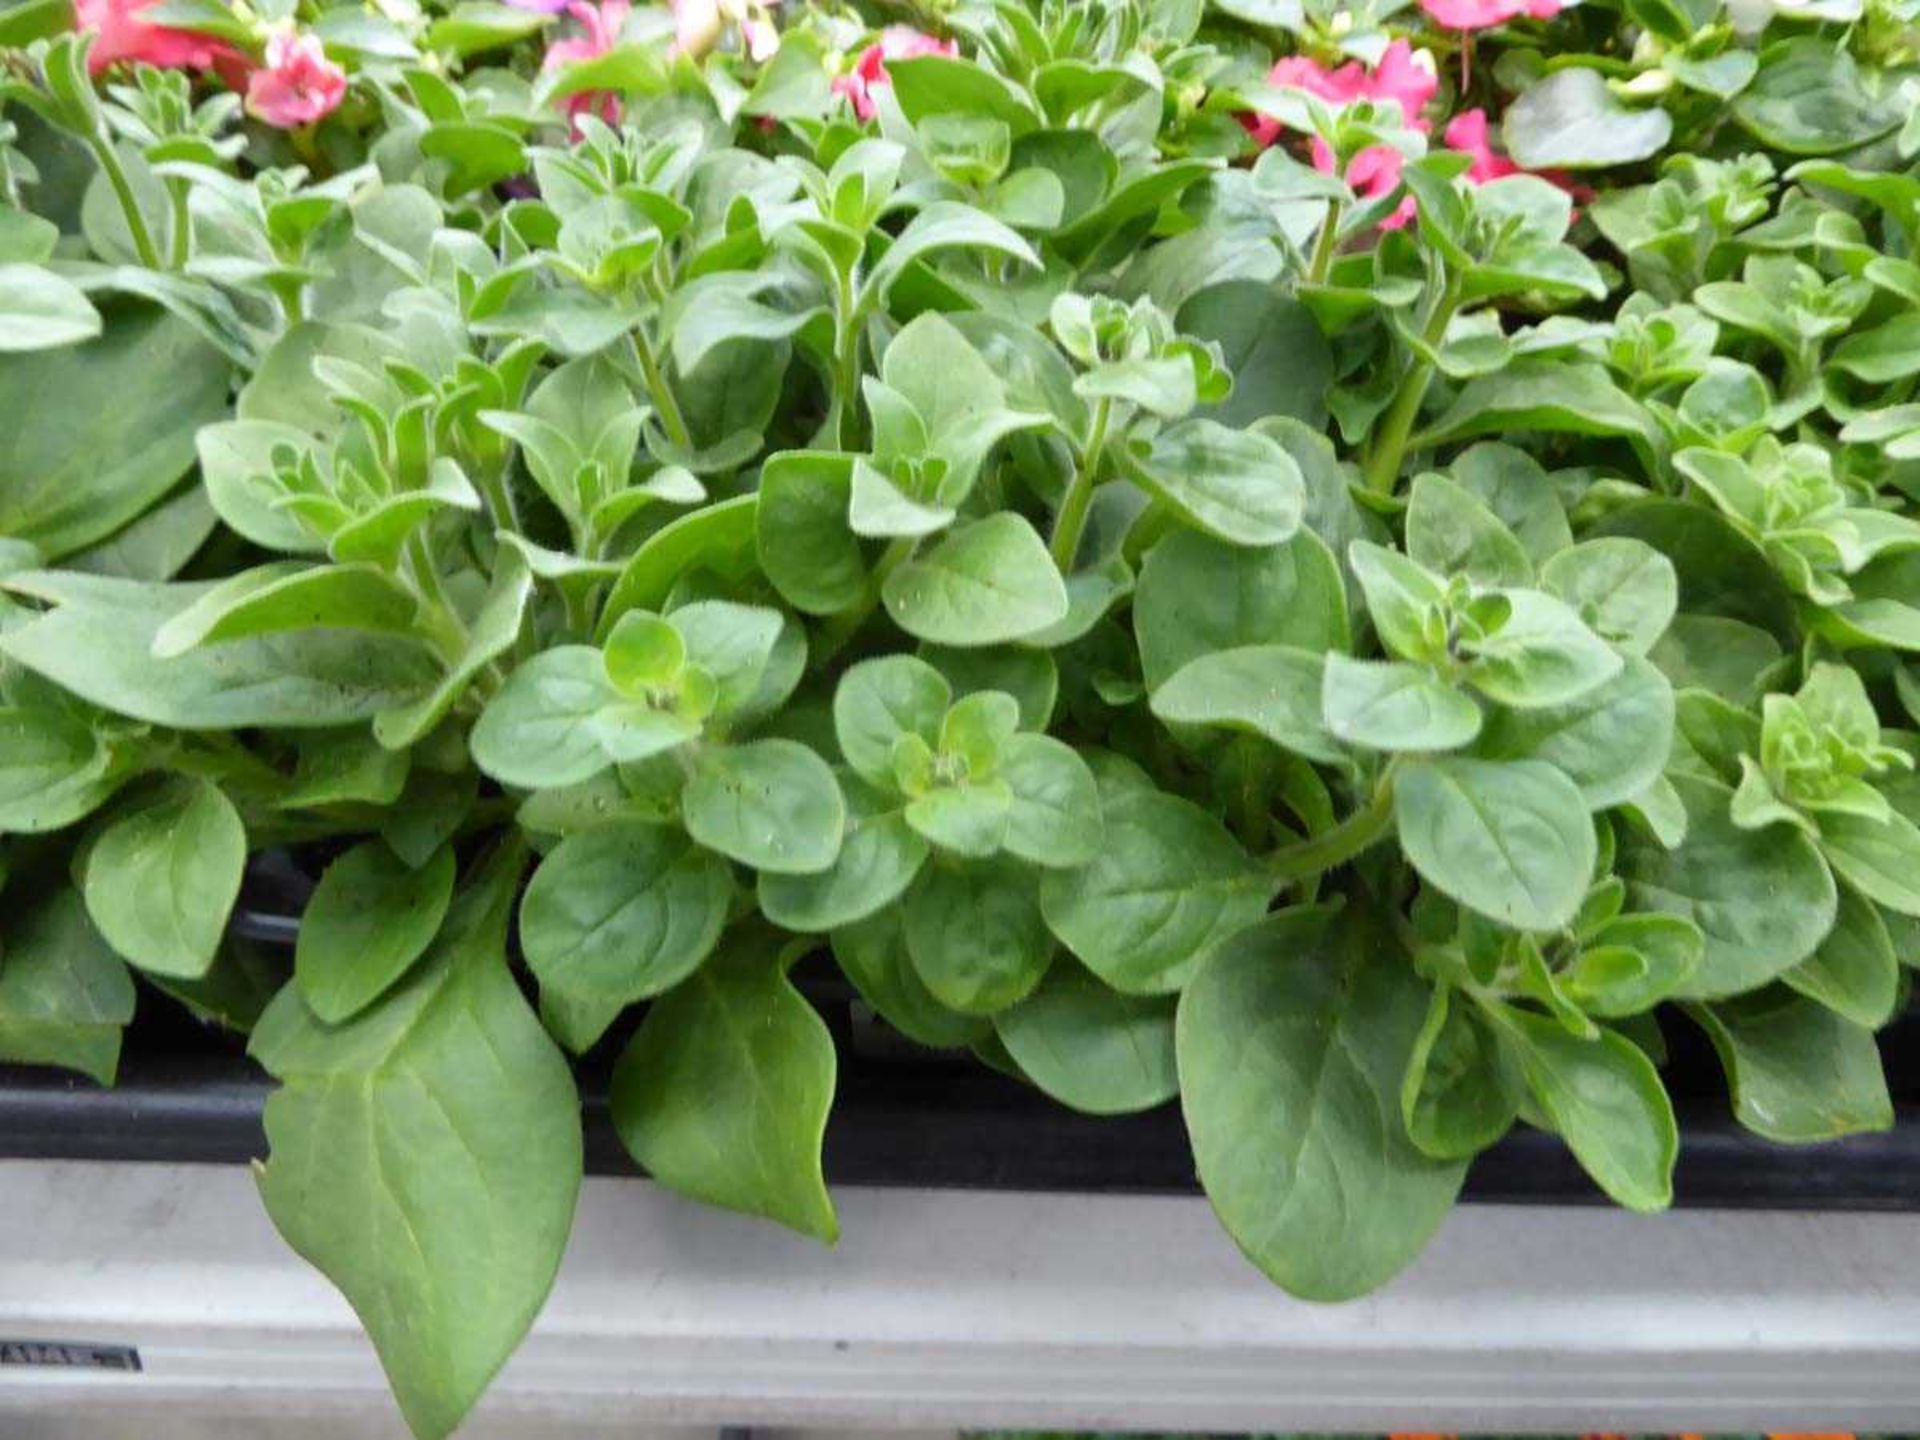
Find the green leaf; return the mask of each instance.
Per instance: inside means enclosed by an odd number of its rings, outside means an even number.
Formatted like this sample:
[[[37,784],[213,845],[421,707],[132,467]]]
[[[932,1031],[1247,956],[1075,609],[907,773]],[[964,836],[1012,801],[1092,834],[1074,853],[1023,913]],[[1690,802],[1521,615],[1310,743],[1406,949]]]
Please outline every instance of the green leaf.
[[[1188,419],[1163,430],[1146,449],[1131,445],[1119,450],[1129,476],[1176,512],[1184,521],[1216,539],[1241,547],[1265,547],[1286,541],[1299,529],[1305,508],[1304,483],[1298,465],[1283,447],[1257,432],[1232,430],[1210,419]]]
[[[1495,1012],[1503,1038],[1523,1073],[1534,1100],[1590,1176],[1616,1203],[1641,1212],[1663,1210],[1672,1202],[1672,1172],[1678,1149],[1678,1134],[1670,1100],[1651,1061],[1640,1047],[1620,1034],[1605,1030],[1589,1041],[1572,1036],[1557,1020],[1504,1006]]]
[[[998,775],[1012,793],[1004,844],[1009,853],[1043,867],[1072,869],[1091,862],[1100,851],[1103,840],[1101,801],[1093,773],[1075,750],[1065,743],[1045,735],[1022,733],[1010,737],[1001,748]]]
[[[1657,450],[1662,440],[1652,416],[1615,384],[1604,369],[1596,365],[1531,357],[1516,360],[1494,373],[1470,381],[1460,389],[1447,409],[1411,442],[1420,448],[1482,435],[1537,430],[1593,436],[1618,436],[1642,442],[1644,447]]]
[[[1428,883],[1477,912],[1521,930],[1554,930],[1571,921],[1587,888],[1597,854],[1593,828],[1579,790],[1558,769],[1539,761],[1493,762],[1456,757],[1412,762],[1401,771],[1395,784],[1394,805],[1400,842],[1408,860]]]
[[[1890,1130],[1895,1117],[1873,1032],[1822,1005],[1779,987],[1708,1006],[1689,1007],[1715,1045],[1732,1091],[1735,1116],[1744,1127],[1774,1142],[1793,1144],[1817,1143],[1852,1134]]]
[[[1558,552],[1541,569],[1542,586],[1574,608],[1589,629],[1631,655],[1645,655],[1664,634],[1678,607],[1678,578],[1673,562],[1645,542],[1622,536],[1594,539]]]
[[[568,836],[544,858],[528,886],[519,912],[519,936],[529,966],[541,984],[542,998],[557,997],[572,1016],[586,1017],[584,1027],[565,1037],[574,1049],[585,1050],[625,1006],[671,989],[696,968],[718,943],[734,892],[732,873],[724,861],[693,843],[676,827],[623,819]]]
[[[930,853],[928,843],[913,829],[892,799],[850,777],[842,777],[842,787],[848,801],[848,819],[841,847],[831,868],[815,875],[760,873],[756,892],[762,915],[779,926],[804,933],[837,932],[895,903],[913,881]]]
[[[577,784],[593,777],[614,762],[602,743],[599,716],[622,699],[607,676],[600,652],[591,646],[563,645],[542,653],[515,669],[482,713],[469,738],[473,761],[481,771],[503,784],[535,789]]]
[[[1225,365],[1233,376],[1233,390],[1223,402],[1201,408],[1200,415],[1238,429],[1268,416],[1288,415],[1317,428],[1325,421],[1325,394],[1334,378],[1334,360],[1327,342],[1305,304],[1278,293],[1273,286],[1251,280],[1230,280],[1198,290],[1181,305],[1175,322],[1179,333],[1219,345]]]
[[[1004,510],[948,532],[932,549],[893,569],[881,590],[888,613],[908,633],[933,643],[959,647],[992,645],[1030,635],[1064,618],[1068,608],[1067,590],[1042,540],[1023,517]]]
[[[389,990],[425,952],[439,932],[452,898],[457,866],[452,850],[440,847],[426,864],[415,869],[404,864],[384,841],[369,840],[351,848],[327,866],[302,916],[295,953],[295,977],[302,1000],[316,1018],[329,1025],[348,1021]]]
[[[743,744],[705,749],[696,756],[682,799],[684,824],[696,842],[759,870],[785,874],[816,874],[830,869],[839,853],[846,816],[845,803],[830,767],[815,752],[797,741],[765,738]]]
[[[1283,645],[1315,655],[1349,649],[1350,637],[1345,590],[1337,562],[1318,538],[1304,529],[1282,545],[1253,549],[1232,546],[1190,530],[1176,530],[1159,541],[1145,559],[1134,598],[1134,627],[1147,685],[1156,692],[1186,663],[1213,652],[1245,646]]]
[[[116,759],[113,749],[88,725],[63,709],[0,707],[0,833],[33,834],[60,829],[86,816],[106,801],[128,778],[128,767]]]
[[[373,1341],[408,1423],[419,1436],[451,1433],[531,1326],[554,1279],[572,1222],[582,1163],[579,1100],[564,1060],[524,1002],[505,961],[505,936],[517,865],[500,864],[456,901],[428,957],[399,987],[344,1026],[326,1026],[306,1012],[293,985],[284,988],[255,1029],[249,1051],[283,1085],[267,1102],[265,1122],[271,1155],[257,1173],[267,1210],[287,1243],[340,1287]]]
[[[858,540],[848,524],[853,460],[847,456],[808,452],[787,452],[770,457],[762,469],[759,507],[756,522],[759,561],[768,578],[784,599],[797,609],[810,614],[834,614],[854,606],[866,592],[868,571]]]
[[[1854,891],[1901,915],[1920,916],[1920,827],[1897,811],[1882,821],[1851,813],[1828,811],[1819,816],[1819,849],[1836,875]]]
[[[190,776],[173,776],[142,796],[107,825],[87,853],[83,886],[88,914],[111,946],[130,963],[160,975],[191,979],[204,974],[213,962],[230,912],[238,894],[248,848],[245,827],[229,799],[210,782]]]
[[[843,758],[862,778],[886,791],[895,790],[894,748],[903,735],[916,735],[930,747],[938,746],[941,723],[953,698],[952,687],[936,668],[915,656],[892,655],[859,662],[843,673],[833,695],[833,717],[836,738]]]
[[[1683,916],[1698,925],[1707,941],[1703,963],[1680,993],[1693,998],[1716,998],[1755,989],[1810,956],[1833,926],[1837,902],[1833,878],[1809,839],[1791,826],[1771,826],[1757,831],[1736,827],[1727,815],[1731,791],[1713,782],[1675,773],[1669,778],[1685,805],[1687,825],[1685,842],[1670,851],[1654,840],[1623,831],[1616,868],[1637,907]]]
[[[1580,67],[1557,70],[1540,80],[1508,106],[1502,123],[1505,148],[1514,163],[1527,170],[1599,168],[1641,161],[1661,152],[1672,136],[1673,122],[1663,109],[1633,110],[1616,100],[1599,71]]]
[[[1101,785],[1104,834],[1100,855],[1081,870],[1048,873],[1041,882],[1040,903],[1048,927],[1087,967],[1113,988],[1129,994],[1155,995],[1178,991],[1210,950],[1263,915],[1274,888],[1263,867],[1246,853],[1219,821],[1191,802],[1144,787]]]
[[[883,909],[866,920],[835,930],[831,939],[835,958],[864,1000],[889,1024],[919,1045],[942,1049],[962,1047],[992,1032],[987,1020],[954,1012],[933,996],[915,970],[907,948],[899,907]]]
[[[1033,995],[994,1017],[995,1032],[1023,1071],[1040,1089],[1067,1106],[1090,1114],[1124,1114],[1152,1108],[1174,1097],[1178,1091],[1174,1038],[1174,1004],[1171,998],[1126,996],[1112,990],[1078,964],[1064,960],[1056,963]]]
[[[1519,1111],[1520,1087],[1491,1030],[1480,1020],[1471,1002],[1457,1002],[1450,986],[1440,985],[1433,988],[1424,1022],[1414,1042],[1400,1089],[1400,1110],[1407,1134],[1421,1152],[1437,1160],[1467,1160],[1496,1141],[1510,1129]]]
[[[29,353],[0,354],[0,412],[9,417],[0,445],[0,534],[33,542],[50,562],[111,536],[171,491],[193,461],[196,427],[219,418],[227,405],[229,363],[185,325],[154,307],[115,307],[105,332],[89,342]]]
[[[907,268],[916,261],[942,252],[957,249],[988,250],[1038,268],[1043,262],[1021,235],[983,212],[956,201],[935,201],[920,210],[873,267],[867,282],[867,293],[884,299]]]
[[[1854,149],[1894,130],[1908,114],[1909,102],[1903,99],[1902,80],[1896,73],[1862,69],[1847,49],[1806,34],[1768,46],[1759,56],[1760,70],[1754,81],[1731,104],[1736,121],[1771,148],[1792,154],[1821,155]]]
[[[1180,999],[1176,1035],[1181,1101],[1200,1179],[1217,1214],[1249,1260],[1290,1293],[1316,1300],[1350,1299],[1382,1284],[1416,1256],[1451,1208],[1466,1166],[1425,1156],[1408,1139],[1397,1108],[1402,1074],[1425,1009],[1425,988],[1404,953],[1358,916],[1330,920],[1322,913],[1295,910],[1280,913],[1239,934],[1204,963]]]
[[[520,633],[526,610],[533,593],[533,578],[523,552],[504,544],[496,553],[493,573],[486,593],[476,613],[471,617],[462,651],[431,691],[416,702],[377,714],[373,730],[381,745],[397,749],[416,744],[444,719],[475,678],[510,649]]]
[[[0,353],[48,350],[92,339],[102,334],[103,322],[97,310],[77,286],[35,263],[0,263]]]
[[[615,1068],[611,1098],[615,1125],[628,1152],[656,1181],[693,1198],[768,1219],[830,1244],[838,1237],[838,1223],[821,1172],[820,1148],[835,1088],[835,1047],[826,1026],[788,981],[780,964],[758,943],[731,944],[654,1005]]]
[[[904,939],[915,972],[930,994],[949,1009],[969,1015],[990,1015],[1022,1000],[1040,983],[1052,958],[1053,944],[1036,900],[1034,871],[1010,859],[999,858],[969,861],[937,861],[925,867],[902,903]]]
[[[1894,1015],[1900,994],[1900,967],[1886,923],[1877,907],[1848,891],[1841,892],[1834,927],[1811,957],[1781,975],[1787,986],[1870,1031],[1885,1025]]]
[[[1470,744],[1481,729],[1482,713],[1471,697],[1456,689],[1423,666],[1390,662],[1355,660],[1337,653],[1326,656],[1321,712],[1327,731],[1347,743],[1387,751],[1446,751]]]
[[[1510,590],[1498,592],[1511,608],[1505,622],[1483,638],[1463,637],[1460,648],[1474,657],[1465,668],[1466,679],[1484,694],[1502,704],[1518,708],[1557,706],[1573,700],[1612,680],[1624,668],[1621,656],[1584,626],[1571,607],[1537,590]]]
[[[1340,743],[1326,727],[1322,717],[1323,674],[1328,657],[1290,646],[1250,645],[1217,651],[1188,662],[1152,692],[1152,712],[1166,722],[1211,726],[1260,736],[1304,758],[1323,763],[1341,763],[1346,757]]]
[[[651,535],[632,556],[615,582],[600,615],[598,638],[604,639],[620,616],[633,609],[661,611],[677,584],[692,577],[735,585],[758,572],[760,561],[755,547],[757,494],[745,494],[713,504],[676,519]]]
[[[206,593],[206,585],[165,585],[53,572],[8,576],[5,585],[58,602],[56,608],[0,635],[0,652],[96,705],[155,724],[190,730],[227,730],[253,727],[326,728],[364,721],[383,710],[412,701],[432,683],[436,672],[429,651],[403,638],[321,630],[247,638],[163,661],[152,653],[159,628]]]
[[[1670,683],[1650,662],[1634,656],[1614,678],[1561,705],[1520,710],[1497,708],[1489,717],[1474,753],[1481,758],[1501,760],[1541,760],[1553,765],[1574,781],[1590,810],[1606,809],[1634,798],[1661,775],[1666,765],[1675,733],[1675,697]]]
[[[153,653],[168,660],[200,647],[238,639],[312,629],[337,629],[410,635],[414,630],[418,606],[414,596],[384,571],[372,565],[305,565],[298,562],[278,562],[238,573],[215,585],[160,626],[153,639]]]
[[[1407,554],[1418,563],[1441,575],[1464,575],[1482,586],[1531,585],[1534,567],[1517,537],[1489,508],[1465,488],[1437,474],[1428,473],[1415,478],[1405,519]]]
[[[65,884],[30,901],[17,893],[10,901],[5,956],[0,961],[0,1055],[9,1061],[60,1066],[84,1073],[105,1086],[115,1082],[123,1029],[134,1017],[136,993],[127,969],[91,924],[79,893]]]
[[[1563,995],[1580,1010],[1599,1018],[1621,1018],[1644,1012],[1675,993],[1696,971],[1704,954],[1704,936],[1692,922],[1670,914],[1629,914],[1616,916],[1583,936],[1583,948],[1572,964],[1554,978]]]
[[[450,53],[460,58],[508,46],[539,31],[545,22],[542,15],[502,4],[489,3],[485,0],[462,0],[446,14],[434,20],[427,30],[426,44],[429,49]]]
[[[265,418],[244,418],[201,426],[193,439],[207,496],[222,520],[241,535],[270,550],[319,554],[325,552],[324,540],[309,530],[297,514],[276,504],[277,487],[270,483],[278,451],[297,458],[316,448],[312,435],[293,425]]]

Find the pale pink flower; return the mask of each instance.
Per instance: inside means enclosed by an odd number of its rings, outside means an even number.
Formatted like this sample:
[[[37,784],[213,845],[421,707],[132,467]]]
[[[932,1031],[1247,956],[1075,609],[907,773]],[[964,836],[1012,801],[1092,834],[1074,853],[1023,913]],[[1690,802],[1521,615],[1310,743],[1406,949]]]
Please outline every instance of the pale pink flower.
[[[88,57],[88,70],[96,76],[121,61],[144,63],[158,68],[206,70],[225,60],[240,59],[232,47],[204,35],[149,23],[139,17],[153,0],[76,0],[76,28],[94,33],[96,39]]]
[[[581,25],[583,33],[554,41],[549,45],[542,62],[542,71],[554,71],[573,64],[595,59],[609,52],[617,42],[632,12],[631,0],[599,0],[598,5],[585,0],[567,0],[564,11]],[[607,91],[575,93],[562,100],[562,108],[570,118],[584,113],[594,113],[610,125],[618,122],[620,105],[617,95]]]
[[[246,108],[250,114],[280,129],[292,129],[313,123],[336,110],[344,97],[348,81],[345,70],[327,57],[318,36],[278,31],[268,41],[263,65],[252,72],[247,81]]]
[[[1446,28],[1461,31],[1474,31],[1499,26],[1523,15],[1537,19],[1549,19],[1559,14],[1563,7],[1561,0],[1419,0],[1421,8],[1430,17]]]
[[[871,119],[876,112],[871,90],[891,83],[885,68],[885,61],[936,55],[952,57],[958,54],[958,44],[951,40],[940,40],[903,25],[895,25],[882,30],[879,41],[864,50],[850,72],[836,77],[832,83],[833,90],[850,101],[857,117],[863,121]]]
[[[779,30],[768,20],[749,18],[741,22],[741,32],[750,59],[757,63],[763,63],[771,59],[780,47]]]

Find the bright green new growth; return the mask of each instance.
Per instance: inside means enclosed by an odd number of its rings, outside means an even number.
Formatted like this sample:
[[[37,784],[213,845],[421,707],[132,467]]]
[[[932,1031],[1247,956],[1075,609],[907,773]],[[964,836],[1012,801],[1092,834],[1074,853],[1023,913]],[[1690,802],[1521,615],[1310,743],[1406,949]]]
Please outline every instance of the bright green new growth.
[[[1556,1132],[1604,1193],[1638,1211],[1668,1205],[1679,1133],[1661,1074],[1667,1025],[1698,1025],[1722,1060],[1736,1121],[1779,1143],[1820,1142],[1893,1123],[1875,1032],[1902,1010],[1920,950],[1920,45],[1900,4],[1729,9],[1714,0],[1629,0],[1457,35],[1405,5],[1383,20],[1332,0],[958,0],[922,11],[941,44],[861,64],[890,10],[788,5],[766,59],[768,6],[720,6],[718,36],[669,54],[670,9],[643,6],[617,35],[528,8],[192,2],[148,14],[261,59],[272,24],[315,38],[349,84],[340,109],[279,131],[205,73],[111,60],[98,84],[58,5],[0,9],[0,1056],[112,1080],[140,985],[238,1031],[275,1080],[260,1190],[276,1225],[356,1306],[417,1434],[449,1435],[534,1321],[561,1259],[582,1169],[576,1054],[613,1055],[612,1125],[656,1182],[830,1242],[838,1225],[821,1156],[839,1065],[810,977],[833,964],[881,1019],[918,1046],[963,1051],[1091,1116],[1179,1103],[1202,1185],[1234,1240],[1280,1286],[1319,1300],[1364,1294],[1410,1262],[1444,1218],[1474,1157],[1521,1123]],[[290,957],[245,942],[233,915],[291,872],[314,882]]]

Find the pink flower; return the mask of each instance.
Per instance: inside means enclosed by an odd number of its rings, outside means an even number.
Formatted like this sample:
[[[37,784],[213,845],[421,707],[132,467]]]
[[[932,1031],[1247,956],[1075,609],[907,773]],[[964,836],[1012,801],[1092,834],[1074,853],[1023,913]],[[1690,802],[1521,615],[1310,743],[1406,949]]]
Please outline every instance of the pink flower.
[[[614,47],[631,14],[631,0],[600,0],[597,5],[584,0],[566,0],[565,11],[583,27],[584,34],[553,41],[542,60],[542,71],[552,71],[603,56]],[[608,91],[575,93],[562,100],[562,108],[569,117],[576,118],[583,113],[592,112],[611,125],[619,122],[619,97]]]
[[[1343,179],[1365,201],[1379,200],[1390,194],[1400,183],[1406,156],[1390,145],[1372,145],[1357,152],[1350,161]],[[1315,169],[1327,174],[1338,174],[1337,157],[1331,146],[1317,136],[1311,141],[1310,152]],[[1416,205],[1409,195],[1387,216],[1378,222],[1381,229],[1400,229],[1414,217]]]
[[[1561,0],[1418,0],[1427,15],[1446,28],[1462,31],[1474,31],[1502,25],[1522,15],[1537,19],[1548,19],[1557,15],[1563,7]]]
[[[327,57],[318,36],[279,31],[268,40],[263,67],[254,70],[247,81],[246,106],[249,113],[277,128],[292,129],[313,123],[337,109],[347,89],[347,72]]]
[[[233,48],[208,36],[152,24],[138,17],[153,0],[76,0],[76,19],[79,30],[93,32],[96,38],[87,60],[90,73],[97,76],[119,61],[144,63],[158,68],[203,70],[213,68],[220,61],[238,57]]]
[[[1448,148],[1470,155],[1473,159],[1465,175],[1471,182],[1478,184],[1520,172],[1520,167],[1492,150],[1488,137],[1488,119],[1483,109],[1473,109],[1458,113],[1449,121],[1443,133],[1444,142]]]
[[[1371,72],[1353,60],[1331,71],[1306,56],[1288,56],[1275,63],[1268,75],[1271,85],[1301,89],[1338,107],[1361,100],[1390,101],[1398,106],[1406,125],[1423,133],[1430,127],[1420,114],[1438,91],[1438,80],[1427,52],[1415,52],[1405,39],[1392,42]],[[1241,122],[1259,146],[1272,145],[1283,128],[1278,120],[1264,115],[1242,115]]]
[[[954,56],[958,53],[957,43],[951,40],[939,40],[906,26],[896,25],[883,30],[879,41],[865,48],[850,72],[836,77],[832,83],[833,90],[850,101],[858,118],[863,121],[871,119],[876,111],[871,90],[891,83],[883,62],[931,55]]]

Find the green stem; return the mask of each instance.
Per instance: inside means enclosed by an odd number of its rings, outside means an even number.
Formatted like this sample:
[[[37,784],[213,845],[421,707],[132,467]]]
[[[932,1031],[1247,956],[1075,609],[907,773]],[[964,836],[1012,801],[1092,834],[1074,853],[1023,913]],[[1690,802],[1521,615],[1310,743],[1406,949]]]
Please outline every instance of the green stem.
[[[840,450],[852,453],[858,446],[860,322],[849,280],[842,275],[839,285],[837,316],[839,324],[835,349],[834,401],[836,408],[836,442]]]
[[[680,447],[691,447],[690,434],[676,399],[667,385],[653,349],[641,327],[636,325],[632,335],[639,365],[655,409],[670,440]]]
[[[169,180],[168,187],[171,204],[171,227],[169,268],[178,271],[184,269],[190,259],[191,249],[191,225],[189,211],[189,188],[185,182]]]
[[[1433,367],[1424,356],[1416,354],[1374,439],[1365,470],[1367,488],[1386,496],[1394,492],[1410,436],[1433,375]],[[1457,287],[1450,276],[1436,299],[1421,338],[1428,347],[1439,345],[1458,305]]]
[[[466,650],[468,637],[465,625],[448,601],[441,584],[437,566],[430,547],[422,531],[417,530],[407,539],[406,552],[414,590],[421,602],[422,620],[431,641],[445,663],[455,665]]]
[[[1318,236],[1306,277],[1307,284],[1322,285],[1326,280],[1338,247],[1338,233],[1344,210],[1343,202],[1332,200]]]
[[[1056,519],[1050,547],[1053,560],[1063,574],[1070,572],[1081,542],[1094,491],[1099,465],[1104,451],[1111,415],[1111,400],[1104,397],[1097,402],[1087,443],[1079,464],[1066,490]]]
[[[161,257],[134,193],[126,170],[111,141],[96,135],[90,140],[90,146],[122,209],[134,246],[142,264],[149,269],[162,269]]]
[[[1311,879],[1350,860],[1384,838],[1393,821],[1393,794],[1390,774],[1383,776],[1368,804],[1325,833],[1275,850],[1268,858],[1269,871],[1282,886]]]

